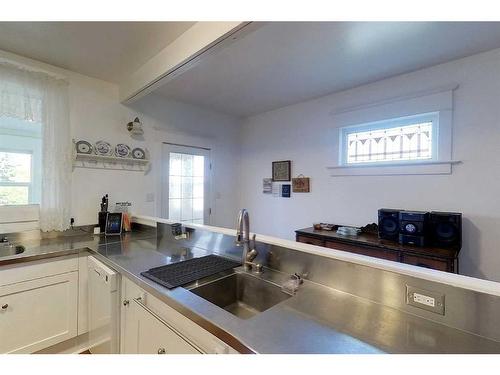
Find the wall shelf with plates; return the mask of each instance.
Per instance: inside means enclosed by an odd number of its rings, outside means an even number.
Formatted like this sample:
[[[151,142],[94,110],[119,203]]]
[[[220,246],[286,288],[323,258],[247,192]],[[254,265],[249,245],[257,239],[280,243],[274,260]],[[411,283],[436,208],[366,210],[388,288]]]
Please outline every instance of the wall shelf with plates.
[[[120,157],[116,156],[100,155],[93,153],[81,153],[76,151],[75,141],[73,141],[74,145],[73,150],[73,168],[88,168],[99,169],[122,170],[137,171],[148,172],[150,165],[149,154],[147,150],[145,150],[146,157],[143,159],[128,157]]]

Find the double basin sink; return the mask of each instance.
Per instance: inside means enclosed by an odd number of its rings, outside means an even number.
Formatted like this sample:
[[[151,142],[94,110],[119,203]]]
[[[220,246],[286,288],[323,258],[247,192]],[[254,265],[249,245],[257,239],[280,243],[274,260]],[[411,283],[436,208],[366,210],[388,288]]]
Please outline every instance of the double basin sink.
[[[213,280],[202,280],[198,281],[196,286],[188,288],[191,292],[216,305],[236,316],[243,319],[247,319],[252,317],[291,297],[291,295],[283,292],[280,286],[256,276],[243,272],[234,270],[230,275]]]

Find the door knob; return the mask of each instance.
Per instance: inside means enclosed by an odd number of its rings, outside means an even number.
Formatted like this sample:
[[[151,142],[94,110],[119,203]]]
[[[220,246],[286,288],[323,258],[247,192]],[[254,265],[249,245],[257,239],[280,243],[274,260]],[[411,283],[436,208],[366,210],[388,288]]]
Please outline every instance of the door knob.
[[[4,304],[0,307],[4,310],[7,309],[9,305],[8,304]]]
[[[160,354],[166,354],[166,352],[165,348],[159,348],[157,353]]]

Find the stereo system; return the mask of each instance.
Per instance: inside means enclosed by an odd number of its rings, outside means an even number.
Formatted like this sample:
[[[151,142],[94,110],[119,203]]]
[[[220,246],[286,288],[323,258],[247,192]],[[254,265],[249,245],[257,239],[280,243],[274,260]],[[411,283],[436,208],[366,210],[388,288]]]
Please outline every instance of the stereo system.
[[[422,247],[429,246],[460,249],[462,242],[462,216],[460,213],[446,212],[429,212],[413,211],[390,209],[380,209],[378,212],[378,224],[379,238],[395,241],[399,241],[400,244],[409,244]]]

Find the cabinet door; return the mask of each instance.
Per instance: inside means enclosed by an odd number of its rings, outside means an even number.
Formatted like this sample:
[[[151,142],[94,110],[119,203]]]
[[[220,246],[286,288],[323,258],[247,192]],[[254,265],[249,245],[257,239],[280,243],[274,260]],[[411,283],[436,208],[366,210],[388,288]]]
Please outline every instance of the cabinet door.
[[[77,336],[78,273],[77,271],[8,285],[0,287],[0,353],[31,353]]]
[[[136,323],[136,336],[137,348],[136,353],[141,354],[197,354],[201,353],[175,332],[160,318],[151,312],[141,303],[140,299],[133,299],[130,303],[131,307],[130,311]]]

